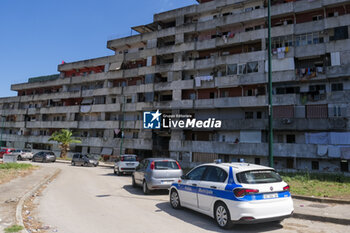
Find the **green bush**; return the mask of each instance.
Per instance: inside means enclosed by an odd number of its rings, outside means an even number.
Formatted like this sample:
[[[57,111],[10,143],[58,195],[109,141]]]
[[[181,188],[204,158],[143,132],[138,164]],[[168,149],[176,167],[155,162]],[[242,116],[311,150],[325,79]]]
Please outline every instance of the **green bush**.
[[[350,183],[350,177],[344,176],[343,174],[339,173],[332,174],[324,173],[313,173],[305,172],[289,173],[285,173],[281,172],[280,174],[286,182],[292,180],[297,180],[302,181],[304,182],[313,180],[322,181],[334,182],[341,183]]]
[[[22,226],[16,225],[12,225],[14,226],[11,226],[5,229],[5,232],[8,233],[18,232],[24,229],[24,227]]]

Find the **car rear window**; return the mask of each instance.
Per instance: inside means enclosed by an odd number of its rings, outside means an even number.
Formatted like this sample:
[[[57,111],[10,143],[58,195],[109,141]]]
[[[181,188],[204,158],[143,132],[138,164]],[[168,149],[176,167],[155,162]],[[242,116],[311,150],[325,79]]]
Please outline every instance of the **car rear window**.
[[[176,169],[180,169],[176,162],[174,161],[156,161],[155,164],[155,169],[157,170],[161,170]]]
[[[123,156],[122,161],[136,161],[136,157],[134,156]]]
[[[281,182],[282,180],[278,173],[277,173],[273,170],[255,170],[251,171],[248,171],[239,173],[236,175],[237,177],[238,182],[246,184],[255,184],[274,183]]]

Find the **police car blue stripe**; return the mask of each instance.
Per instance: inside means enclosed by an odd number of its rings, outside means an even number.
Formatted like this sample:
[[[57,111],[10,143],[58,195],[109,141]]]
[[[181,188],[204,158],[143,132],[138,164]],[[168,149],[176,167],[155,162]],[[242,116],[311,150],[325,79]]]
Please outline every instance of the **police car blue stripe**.
[[[234,196],[232,187],[243,187],[240,185],[236,185],[232,184],[226,186],[225,190],[220,190],[207,188],[197,187],[192,186],[188,185],[174,183],[174,184],[171,185],[175,187],[179,190],[183,190],[183,191],[196,193],[209,196],[212,196],[224,199],[235,201],[247,201],[260,200],[264,200],[264,194],[255,194],[247,195],[241,198],[236,198],[238,197]],[[289,197],[291,196],[289,191],[285,191],[281,192],[277,192],[278,196],[277,198],[282,198]],[[268,198],[271,199],[277,199],[275,198]]]

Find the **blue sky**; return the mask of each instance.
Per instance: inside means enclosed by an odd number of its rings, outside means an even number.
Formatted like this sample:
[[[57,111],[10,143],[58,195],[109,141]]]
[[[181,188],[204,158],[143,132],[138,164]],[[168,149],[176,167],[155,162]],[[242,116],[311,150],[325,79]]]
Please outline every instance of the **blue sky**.
[[[198,3],[194,0],[139,0],[135,1],[99,0],[13,0],[0,0],[0,74],[1,88],[0,97],[13,96],[17,93],[10,91],[10,84],[27,82],[27,78],[57,73],[57,65],[63,61],[70,62],[109,55],[113,53],[105,47],[108,39],[130,35],[131,31],[130,27],[145,24],[152,22],[153,14]]]

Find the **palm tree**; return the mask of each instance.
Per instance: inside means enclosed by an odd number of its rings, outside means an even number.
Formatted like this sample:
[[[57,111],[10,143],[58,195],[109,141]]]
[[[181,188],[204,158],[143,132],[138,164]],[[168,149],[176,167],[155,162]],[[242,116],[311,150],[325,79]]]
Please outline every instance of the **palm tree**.
[[[70,130],[66,129],[62,129],[59,131],[57,131],[53,133],[49,139],[49,141],[55,141],[58,143],[61,150],[60,158],[66,158],[67,154],[69,150],[70,144],[75,143],[81,143],[81,140],[78,138],[72,138],[72,133]]]

